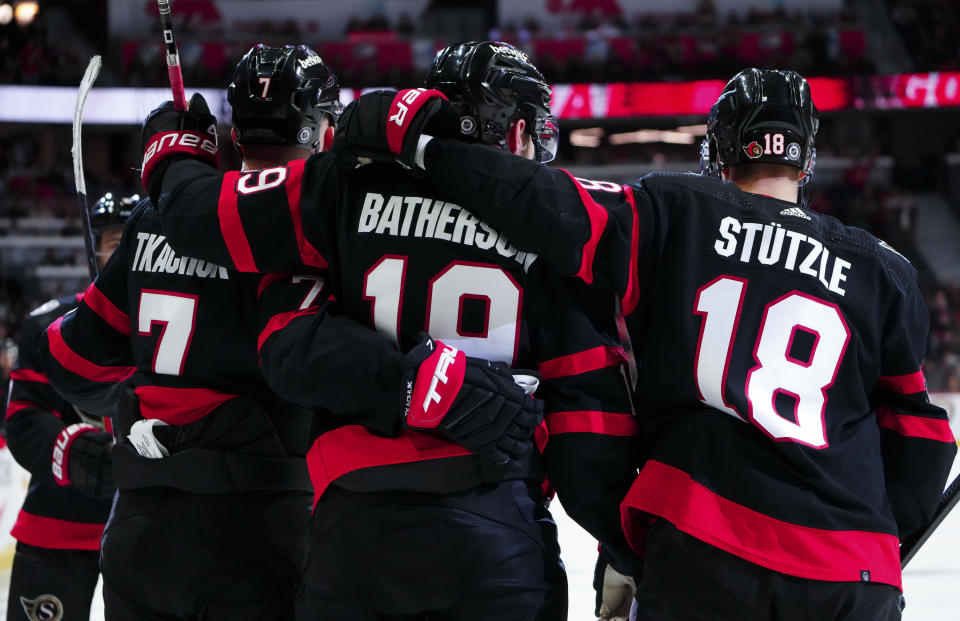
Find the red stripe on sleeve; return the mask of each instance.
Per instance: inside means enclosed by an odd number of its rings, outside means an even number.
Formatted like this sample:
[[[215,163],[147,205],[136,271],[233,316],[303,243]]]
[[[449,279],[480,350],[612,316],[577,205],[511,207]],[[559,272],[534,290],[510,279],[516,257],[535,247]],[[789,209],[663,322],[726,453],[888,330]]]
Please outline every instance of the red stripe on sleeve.
[[[91,283],[83,294],[83,302],[92,310],[115,330],[128,337],[131,333],[130,322],[129,315],[123,312],[116,306],[96,287],[96,283]]]
[[[6,410],[5,419],[8,419],[15,414],[26,409],[33,407],[40,408],[39,404],[27,401],[14,401],[12,400],[8,402]]]
[[[59,317],[47,330],[50,352],[59,363],[67,370],[86,379],[101,382],[122,382],[134,374],[136,367],[119,367],[98,365],[84,358],[69,347],[63,338],[60,329],[63,317]]]
[[[50,381],[46,374],[29,369],[16,369],[10,373],[10,379],[14,380],[36,382],[49,384]]]
[[[633,188],[629,186],[624,186],[624,194],[632,210],[631,243],[629,262],[629,272],[627,276],[626,289],[621,304],[621,311],[624,316],[629,315],[637,306],[640,294],[639,287],[638,264],[639,244],[639,218]]]
[[[301,212],[302,177],[306,160],[296,160],[288,163],[288,173],[285,183],[285,188],[290,212],[300,256],[305,265],[320,268],[326,268],[328,263],[318,250],[307,240],[304,233]]]
[[[550,413],[545,417],[550,436],[566,433],[588,433],[624,437],[629,437],[639,435],[639,426],[637,422],[631,415],[598,411],[568,411]]]
[[[567,170],[559,169],[568,175],[576,188],[587,213],[590,224],[590,237],[582,248],[581,267],[575,276],[579,278],[589,285],[593,283],[593,263],[597,247],[601,236],[606,226],[608,215],[605,209],[597,203],[574,177]]]
[[[7,406],[5,417],[5,419],[8,419],[15,414],[23,410],[33,407],[50,413],[58,418],[62,418],[62,416],[59,412],[48,407],[34,402],[26,401],[10,401]]]
[[[282,329],[297,317],[310,315],[316,312],[319,307],[313,306],[301,311],[290,311],[277,314],[270,319],[258,338],[258,353],[266,340],[274,333]]]
[[[276,282],[289,276],[289,274],[266,274],[261,279],[258,285],[257,295],[258,299],[264,291],[271,285]]]
[[[881,427],[891,430],[902,436],[920,438],[952,443],[957,441],[947,420],[923,417],[898,413],[889,407],[878,407],[877,412],[877,424]]]
[[[910,374],[891,376],[881,376],[878,381],[879,387],[903,394],[912,394],[926,391],[926,382],[922,370]]]
[[[584,351],[540,362],[537,366],[537,370],[545,380],[575,375],[622,364],[626,364],[626,355],[621,347],[609,346],[599,346]]]
[[[243,227],[238,208],[238,196],[236,189],[240,173],[236,171],[225,173],[221,189],[218,206],[218,211],[220,226],[223,238],[235,268],[240,271],[247,272],[258,272],[251,249]]]

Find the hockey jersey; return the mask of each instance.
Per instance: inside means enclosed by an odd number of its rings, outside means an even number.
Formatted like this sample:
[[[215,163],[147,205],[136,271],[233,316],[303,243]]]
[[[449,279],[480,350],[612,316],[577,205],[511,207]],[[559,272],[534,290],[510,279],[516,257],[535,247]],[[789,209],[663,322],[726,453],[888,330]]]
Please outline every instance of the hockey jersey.
[[[542,477],[538,458],[512,469],[493,471],[465,449],[445,439],[399,427],[404,391],[400,381],[404,352],[417,343],[423,331],[474,356],[539,370],[545,379],[538,394],[545,399],[548,437],[540,435],[549,477],[568,510],[613,550],[621,546],[618,506],[637,470],[634,463],[636,431],[623,374],[623,351],[617,339],[612,295],[587,290],[581,283],[559,277],[532,254],[518,251],[500,232],[451,201],[430,184],[410,177],[398,165],[378,164],[347,172],[330,155],[320,154],[308,160],[261,171],[222,175],[199,162],[175,161],[165,175],[159,207],[164,228],[174,248],[245,270],[288,272],[328,265],[333,302],[307,310],[308,287],[302,274],[276,274],[261,292],[261,365],[266,376],[281,395],[303,405],[328,408],[335,416],[310,447],[308,462],[317,496],[332,483],[356,490],[410,489],[443,493],[471,488],[485,481]],[[328,319],[335,314],[376,328],[381,335],[346,339]],[[267,208],[286,203],[287,214],[266,216]],[[379,406],[363,406],[368,393],[379,397]],[[603,485],[593,476],[603,471]]]
[[[639,553],[649,516],[664,517],[685,532],[757,564],[795,576],[828,581],[875,581],[900,586],[899,539],[927,523],[942,492],[956,449],[945,411],[929,402],[922,367],[929,318],[911,264],[891,247],[865,232],[791,203],[742,191],[731,183],[699,175],[653,174],[629,186],[585,180],[493,150],[436,139],[425,150],[427,177],[454,199],[509,234],[520,248],[539,253],[563,272],[617,292],[640,367],[634,402],[651,452],[622,507],[624,528]]]
[[[52,322],[41,341],[41,353],[51,381],[59,391],[85,410],[117,418],[116,477],[121,488],[165,484],[191,491],[235,491],[270,487],[268,472],[275,472],[277,489],[310,489],[302,461],[312,414],[278,398],[269,388],[259,372],[256,349],[258,327],[256,311],[257,276],[237,273],[220,265],[175,252],[165,240],[156,210],[146,200],[129,216],[121,243],[75,310]],[[139,417],[162,420],[171,427],[156,427],[154,433],[172,454],[168,459],[141,459],[127,440],[130,426]],[[139,407],[134,415],[117,407],[127,387],[133,387]],[[170,459],[178,455],[188,455],[195,467],[184,458]]]
[[[20,337],[18,361],[11,375],[9,398],[6,407],[6,429],[8,446],[14,458],[32,474],[26,497],[11,534],[18,541],[38,547],[60,549],[97,550],[110,509],[111,499],[87,497],[71,485],[60,486],[53,476],[51,466],[54,442],[64,428],[74,423],[91,422],[103,425],[100,421],[84,417],[53,387],[42,365],[37,348],[42,332],[50,323],[77,306],[80,294],[52,300],[32,311],[24,321]]]

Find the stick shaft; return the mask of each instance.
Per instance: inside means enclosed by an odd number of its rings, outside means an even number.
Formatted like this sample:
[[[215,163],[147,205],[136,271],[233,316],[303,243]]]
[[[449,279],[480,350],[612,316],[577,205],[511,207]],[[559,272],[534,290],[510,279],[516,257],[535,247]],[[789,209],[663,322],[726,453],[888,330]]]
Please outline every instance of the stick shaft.
[[[913,558],[920,548],[940,525],[960,500],[960,474],[951,483],[943,494],[931,520],[926,527],[904,540],[900,548],[902,569]]]
[[[97,278],[99,271],[95,253],[93,233],[87,201],[82,151],[82,117],[87,97],[99,72],[101,61],[100,56],[93,56],[89,63],[79,87],[73,122],[73,145],[72,150],[75,184],[83,227],[83,234],[88,264],[88,268],[92,281]]]
[[[187,106],[178,50],[173,30],[171,12],[170,0],[157,0],[161,26],[165,44],[165,54],[169,79],[173,95],[174,107],[178,110],[186,110]]]

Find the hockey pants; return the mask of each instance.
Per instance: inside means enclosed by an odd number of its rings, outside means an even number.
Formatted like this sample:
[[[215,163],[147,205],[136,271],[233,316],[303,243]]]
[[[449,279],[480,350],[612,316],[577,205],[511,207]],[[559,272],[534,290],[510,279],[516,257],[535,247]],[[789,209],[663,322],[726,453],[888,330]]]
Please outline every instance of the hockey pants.
[[[90,614],[90,608],[99,574],[98,551],[41,548],[17,542],[11,575],[6,618],[10,621],[33,621],[43,619],[56,619],[60,621],[88,621]]]
[[[252,492],[198,495],[169,488],[159,487],[130,490],[120,489],[102,541],[101,553],[106,621],[288,621],[293,618],[294,598],[302,564],[304,535],[311,499],[308,494],[283,492]]]
[[[393,492],[357,493],[333,486],[325,492],[314,513],[308,537],[307,565],[298,599],[298,621],[565,621],[567,609],[567,579],[559,556],[556,526],[544,505],[538,485],[521,481],[506,481],[451,495]]]
[[[680,531],[667,521],[660,520],[652,526],[647,539],[642,576],[637,586],[637,621],[716,621],[738,619],[793,621],[900,621],[901,615],[898,604],[900,593],[896,587],[882,583],[830,582],[805,579],[783,574],[746,561]]]

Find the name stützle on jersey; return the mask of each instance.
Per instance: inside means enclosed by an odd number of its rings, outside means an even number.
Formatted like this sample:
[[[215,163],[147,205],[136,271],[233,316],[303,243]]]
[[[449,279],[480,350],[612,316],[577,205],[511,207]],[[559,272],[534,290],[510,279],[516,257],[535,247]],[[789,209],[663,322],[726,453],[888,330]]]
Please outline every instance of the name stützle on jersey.
[[[735,257],[744,263],[757,263],[767,266],[775,266],[818,279],[827,290],[842,296],[846,294],[843,285],[847,278],[851,263],[830,253],[822,242],[811,236],[790,229],[777,222],[763,223],[741,221],[728,215],[721,220],[718,231],[720,237],[712,245],[717,254],[724,257]]]
[[[431,238],[476,247],[482,250],[494,250],[503,257],[512,258],[527,270],[537,257],[534,253],[520,251],[495,229],[457,204],[427,197],[384,195],[368,191],[365,196],[358,224],[358,233],[371,233],[402,237]]]

